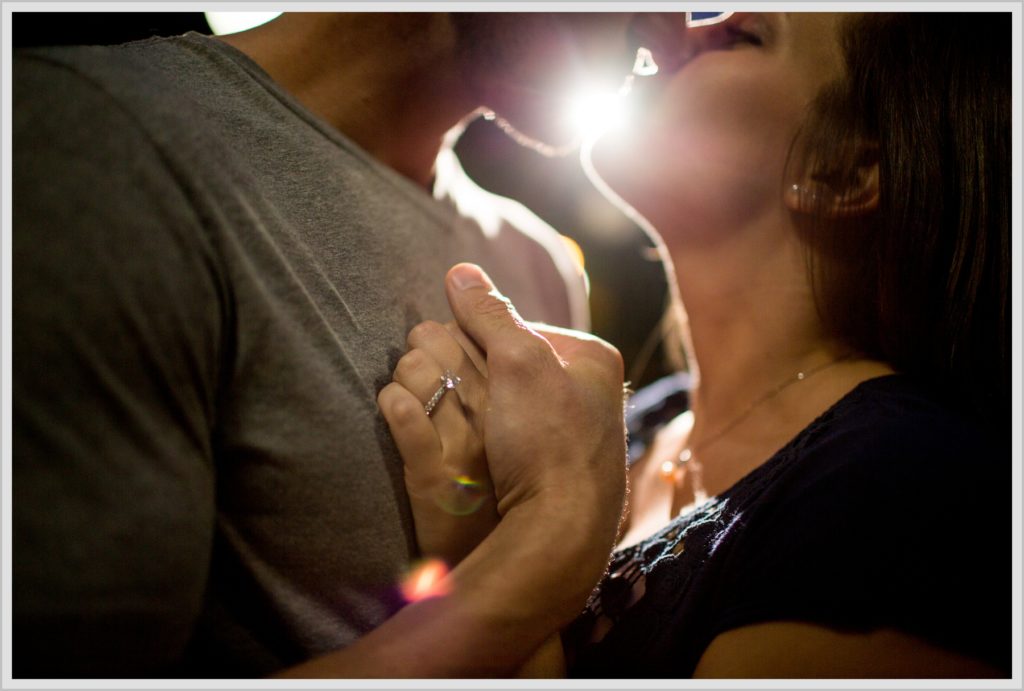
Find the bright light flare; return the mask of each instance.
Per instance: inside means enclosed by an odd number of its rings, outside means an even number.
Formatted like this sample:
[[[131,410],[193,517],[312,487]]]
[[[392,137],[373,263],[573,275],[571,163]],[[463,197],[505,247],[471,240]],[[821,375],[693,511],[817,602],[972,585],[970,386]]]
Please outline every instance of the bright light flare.
[[[430,559],[416,564],[400,586],[401,595],[408,602],[415,602],[429,598],[445,595],[450,592],[450,585],[444,580],[449,571],[444,561],[437,559]]]
[[[566,117],[574,131],[584,140],[593,139],[607,132],[624,128],[628,120],[628,110],[625,97],[625,89],[617,92],[588,90],[580,93],[569,101]]]

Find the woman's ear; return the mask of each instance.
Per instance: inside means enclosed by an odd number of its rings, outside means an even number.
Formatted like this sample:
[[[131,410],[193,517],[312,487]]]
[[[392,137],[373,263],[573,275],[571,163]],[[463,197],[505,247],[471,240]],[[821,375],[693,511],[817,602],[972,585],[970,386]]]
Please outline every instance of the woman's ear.
[[[832,173],[812,173],[801,175],[798,181],[789,185],[784,192],[784,202],[791,211],[803,214],[823,216],[827,218],[851,218],[876,210],[879,202],[879,173],[877,145],[861,145],[853,169],[842,174]]]

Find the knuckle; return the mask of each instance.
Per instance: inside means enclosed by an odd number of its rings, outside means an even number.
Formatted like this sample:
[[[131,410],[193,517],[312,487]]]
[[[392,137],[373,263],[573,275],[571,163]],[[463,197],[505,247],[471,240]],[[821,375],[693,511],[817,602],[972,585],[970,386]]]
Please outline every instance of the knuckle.
[[[604,343],[600,351],[601,353],[600,360],[619,373],[624,372],[625,364],[624,359],[620,351],[610,344]]]
[[[412,420],[414,415],[422,414],[422,409],[412,394],[400,384],[393,382],[385,386],[378,395],[378,404],[384,416],[394,424],[402,425]]]
[[[419,323],[412,328],[407,337],[407,343],[410,348],[414,348],[418,347],[424,343],[428,342],[438,334],[438,330],[443,328],[441,325],[433,321],[428,320]]]
[[[429,356],[423,351],[419,349],[413,349],[406,353],[398,362],[395,368],[394,375],[394,380],[401,383],[407,383],[419,373],[423,371],[430,361]]]
[[[399,424],[407,424],[425,414],[422,407],[411,395],[407,396],[396,397],[391,404],[391,417]]]
[[[377,399],[378,407],[383,411],[390,412],[392,401],[402,387],[394,382],[391,382],[384,386],[377,395]]]
[[[586,354],[594,363],[603,368],[615,372],[620,372],[624,371],[624,360],[620,351],[615,347],[606,341],[599,339],[594,339],[586,342],[584,349]]]
[[[542,348],[539,343],[533,343],[526,339],[518,339],[491,354],[491,366],[508,373],[517,373],[521,375],[526,375],[541,369],[546,366],[545,357],[551,355]]]

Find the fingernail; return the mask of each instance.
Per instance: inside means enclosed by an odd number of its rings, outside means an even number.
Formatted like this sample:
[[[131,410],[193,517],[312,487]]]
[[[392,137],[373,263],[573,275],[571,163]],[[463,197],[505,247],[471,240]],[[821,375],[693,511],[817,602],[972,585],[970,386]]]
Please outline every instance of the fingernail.
[[[454,287],[459,290],[465,290],[470,288],[487,287],[491,284],[484,271],[474,264],[461,264],[454,267],[449,274]]]

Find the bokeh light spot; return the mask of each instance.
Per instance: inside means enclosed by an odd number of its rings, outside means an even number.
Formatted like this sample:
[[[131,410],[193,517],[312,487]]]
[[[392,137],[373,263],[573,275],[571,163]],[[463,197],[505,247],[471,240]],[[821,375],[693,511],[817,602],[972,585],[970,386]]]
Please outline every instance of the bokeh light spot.
[[[463,516],[471,514],[479,510],[490,493],[489,488],[483,484],[464,474],[452,478],[438,489],[434,496],[436,504],[447,513],[458,516]]]
[[[415,564],[400,586],[400,590],[403,597],[407,602],[415,602],[432,597],[442,596],[450,592],[450,585],[444,580],[449,571],[445,562],[439,559],[429,559]]]

